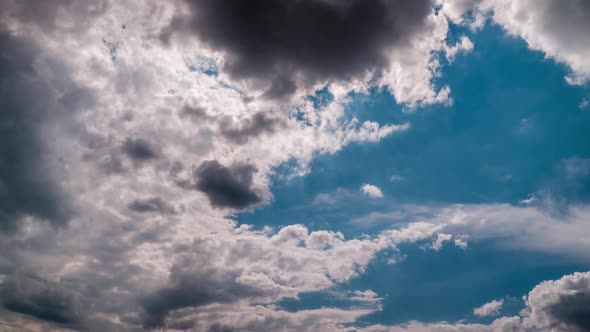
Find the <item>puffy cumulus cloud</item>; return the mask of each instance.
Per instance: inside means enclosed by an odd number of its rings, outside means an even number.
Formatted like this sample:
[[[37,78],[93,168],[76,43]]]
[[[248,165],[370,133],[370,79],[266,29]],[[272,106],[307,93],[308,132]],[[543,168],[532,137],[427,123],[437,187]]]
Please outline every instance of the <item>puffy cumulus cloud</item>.
[[[382,198],[383,194],[380,188],[374,185],[368,184],[363,184],[365,185],[361,186],[361,191],[368,196],[372,198]]]
[[[584,273],[575,273],[571,275],[567,275],[558,280],[544,282],[535,287],[527,296],[527,306],[525,314],[528,315],[525,321],[525,327],[543,330],[560,331],[586,331],[590,329],[590,272]]]
[[[590,56],[590,48],[584,37],[590,32],[590,4],[583,0],[574,0],[558,1],[544,0],[540,1],[532,0],[451,0],[442,2],[443,12],[454,21],[460,23],[474,24],[474,26],[481,26],[489,12],[494,22],[502,26],[508,33],[523,38],[531,49],[543,52],[548,57],[566,65],[573,71],[565,79],[571,84],[583,84],[590,79],[590,65],[587,60]]]
[[[480,317],[492,316],[496,316],[500,314],[500,311],[504,303],[503,299],[499,300],[494,300],[474,309],[473,314]]]

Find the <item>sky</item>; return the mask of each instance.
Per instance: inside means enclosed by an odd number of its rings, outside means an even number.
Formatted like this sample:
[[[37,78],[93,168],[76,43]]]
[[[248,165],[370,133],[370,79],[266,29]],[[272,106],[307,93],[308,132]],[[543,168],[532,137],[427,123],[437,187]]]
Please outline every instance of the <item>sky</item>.
[[[0,0],[0,331],[204,331],[485,332],[590,331],[590,35],[590,2],[579,0],[169,0],[165,1],[61,0]]]

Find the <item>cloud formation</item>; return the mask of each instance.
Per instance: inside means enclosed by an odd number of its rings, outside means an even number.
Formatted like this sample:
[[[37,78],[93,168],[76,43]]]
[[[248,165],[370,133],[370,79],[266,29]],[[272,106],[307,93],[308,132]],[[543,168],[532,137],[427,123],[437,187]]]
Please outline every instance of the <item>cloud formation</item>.
[[[386,67],[388,63],[387,51],[393,47],[407,43],[413,36],[414,32],[422,27],[432,8],[433,2],[429,0],[409,1],[386,1],[378,0],[345,2],[309,0],[295,2],[258,0],[245,3],[233,0],[221,1],[197,0],[186,0],[191,10],[189,17],[173,21],[178,26],[180,20],[186,20],[182,25],[210,47],[228,53],[222,69],[237,79],[252,79],[263,82],[266,95],[271,98],[279,98],[292,95],[299,86],[308,86],[332,80],[347,80]]]
[[[66,86],[67,93],[61,95],[40,76],[36,62],[36,55],[39,51],[32,42],[15,36],[0,27],[0,47],[3,51],[0,56],[0,111],[0,231],[14,231],[22,217],[31,216],[48,221],[55,225],[65,225],[70,218],[71,212],[61,188],[48,169],[52,156],[47,152],[46,125],[56,119],[62,119],[75,110],[82,94],[73,86]]]
[[[496,316],[500,314],[500,311],[504,303],[504,300],[500,299],[502,300],[494,300],[474,309],[473,314],[480,317],[492,316]]]
[[[437,217],[402,224],[368,235],[346,238],[341,231],[290,225],[277,229],[236,224],[235,213],[271,200],[271,180],[282,165],[290,177],[305,174],[316,155],[336,153],[349,144],[374,142],[410,128],[410,124],[382,124],[348,117],[349,93],[367,91],[372,87],[388,87],[398,102],[411,106],[450,102],[450,87],[433,83],[441,66],[438,58],[444,54],[448,61],[474,48],[467,36],[454,45],[447,45],[448,21],[432,7],[433,1],[341,1],[323,0],[279,1],[68,1],[4,1],[0,5],[0,21],[7,26],[0,33],[0,240],[0,330],[7,326],[19,330],[140,331],[151,328],[205,331],[243,330],[264,331],[283,329],[297,331],[350,330],[361,317],[379,311],[381,298],[369,289],[346,291],[347,307],[286,311],[278,304],[306,293],[334,291],[364,272],[377,256],[401,249],[400,244],[412,242],[438,251],[447,240],[466,247],[462,234],[470,234],[475,240],[503,234],[508,224],[492,207],[451,207]],[[548,239],[550,229],[572,237],[570,243],[554,241],[552,249],[575,253],[587,250],[581,221],[588,215],[585,207],[572,208],[571,225],[555,230],[550,217],[533,208],[520,210],[502,205],[505,213],[546,226],[519,232],[524,239]],[[585,327],[576,306],[586,303],[584,291],[574,297],[563,296],[544,306],[530,296],[531,308],[543,307],[547,318],[569,327]],[[324,87],[334,98],[320,105],[314,104],[315,89]],[[160,40],[169,32],[185,34],[183,42],[164,46]],[[384,196],[378,186],[366,185],[365,192],[372,197]],[[462,227],[442,219],[459,217],[463,211],[468,215]],[[491,326],[514,326],[516,318],[501,318]],[[477,227],[482,214],[490,215],[491,227]],[[188,16],[179,16],[186,5]],[[243,9],[252,15],[237,15]]]
[[[206,195],[213,206],[222,208],[227,207],[238,209],[242,209],[261,202],[262,198],[252,187],[253,183],[253,176],[256,171],[255,167],[251,165],[234,165],[230,167],[223,166],[216,160],[204,161],[194,172],[194,183],[190,184],[183,184],[183,186],[190,186],[202,192]]]
[[[372,198],[382,198],[383,194],[380,188],[374,185],[369,184],[365,184],[361,187],[361,191],[368,196]]]

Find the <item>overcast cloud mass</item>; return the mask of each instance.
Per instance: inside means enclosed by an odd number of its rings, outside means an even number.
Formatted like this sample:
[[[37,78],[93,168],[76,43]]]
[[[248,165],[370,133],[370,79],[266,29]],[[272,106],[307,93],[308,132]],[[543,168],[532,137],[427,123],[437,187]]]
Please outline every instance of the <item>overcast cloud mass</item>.
[[[0,0],[0,321],[2,331],[590,331],[590,217],[590,114],[583,104],[590,98],[590,2],[541,0],[199,0],[139,1]]]

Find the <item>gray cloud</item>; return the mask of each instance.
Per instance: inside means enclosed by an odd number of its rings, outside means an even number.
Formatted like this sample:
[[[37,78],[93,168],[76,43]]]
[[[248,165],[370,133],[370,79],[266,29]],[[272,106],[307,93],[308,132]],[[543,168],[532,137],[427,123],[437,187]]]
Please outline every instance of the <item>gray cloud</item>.
[[[72,295],[65,292],[63,288],[40,279],[19,275],[0,284],[0,295],[2,305],[5,309],[22,314],[30,315],[43,320],[71,326],[75,326],[79,322],[79,317],[75,310],[73,299]]]
[[[131,210],[140,213],[150,213],[171,214],[175,214],[176,210],[174,206],[165,200],[161,197],[152,197],[150,198],[133,200],[127,207]]]
[[[20,217],[27,215],[32,215],[49,221],[56,225],[64,225],[70,217],[70,210],[59,187],[47,169],[45,145],[41,126],[55,117],[60,117],[62,108],[75,108],[79,101],[75,91],[70,91],[62,97],[58,97],[54,91],[39,77],[33,65],[35,55],[38,51],[35,46],[24,40],[18,39],[0,29],[0,109],[0,180],[0,230],[14,230]]]
[[[47,0],[43,1],[29,0],[4,0],[0,2],[0,9],[12,17],[24,22],[33,24],[41,28],[46,32],[50,32],[60,27],[64,27],[59,20],[60,12],[66,13],[68,20],[67,28],[73,32],[78,31],[82,27],[87,27],[89,21],[95,19],[106,11],[109,6],[108,0],[79,0],[75,1],[67,0]]]
[[[590,331],[590,290],[583,290],[585,291],[576,292],[572,294],[561,294],[559,297],[557,302],[552,304],[545,308],[546,313],[553,319],[552,328],[564,324],[572,331]]]
[[[197,307],[213,303],[228,303],[247,298],[264,295],[263,291],[254,287],[236,282],[242,272],[238,269],[217,269],[209,259],[215,255],[207,255],[208,250],[221,250],[207,241],[203,241],[195,244],[200,251],[201,257],[187,258],[179,264],[175,265],[171,270],[170,285],[143,298],[142,305],[146,314],[144,324],[149,327],[162,326],[167,315],[174,310],[189,307]]]
[[[204,193],[214,207],[222,208],[226,207],[238,209],[243,209],[256,204],[262,200],[261,196],[252,188],[253,176],[256,171],[255,167],[251,165],[234,165],[230,167],[223,166],[216,160],[204,161],[195,171],[194,171],[192,181],[180,181],[179,185],[186,188],[195,189]]]
[[[155,147],[146,140],[141,138],[126,138],[122,146],[122,151],[131,159],[137,162],[143,162],[158,158],[160,154],[156,147]]]
[[[357,75],[382,68],[388,64],[386,53],[388,48],[403,44],[422,26],[434,3],[430,0],[405,1],[361,0],[344,1],[320,0],[288,1],[258,0],[245,2],[237,0],[186,0],[191,9],[191,15],[184,20],[179,16],[163,33],[164,40],[175,30],[189,30],[213,48],[227,52],[228,57],[222,69],[235,78],[249,78],[260,79],[267,83],[266,96],[278,98],[292,94],[301,83],[308,84],[334,79],[348,79]]]
[[[232,142],[238,144],[246,144],[250,138],[258,137],[263,134],[270,134],[275,132],[278,128],[285,127],[285,123],[278,118],[272,116],[265,112],[260,112],[255,113],[250,117],[243,119],[240,124],[236,126],[230,119],[226,118],[220,122],[219,130],[221,135]]]

